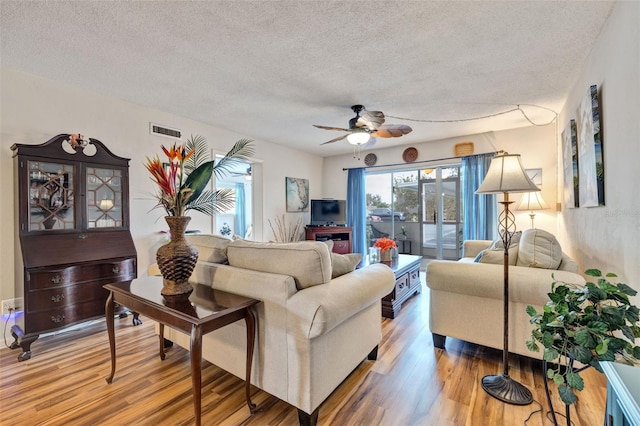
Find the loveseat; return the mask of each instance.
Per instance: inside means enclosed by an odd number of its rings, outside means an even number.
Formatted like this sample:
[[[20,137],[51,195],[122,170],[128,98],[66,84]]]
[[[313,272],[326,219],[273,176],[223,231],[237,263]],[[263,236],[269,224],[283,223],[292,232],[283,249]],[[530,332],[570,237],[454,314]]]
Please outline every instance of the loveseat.
[[[489,240],[469,240],[464,242],[462,259],[455,261],[436,260],[429,263],[426,270],[426,284],[430,291],[430,308],[429,317],[434,346],[444,349],[447,336],[485,346],[498,349],[503,349],[503,271],[504,246]],[[543,230],[529,229],[513,238],[509,251],[509,348],[511,352],[531,357],[541,358],[543,352],[531,352],[525,347],[532,329],[526,309],[526,305],[533,305],[539,313],[549,299],[551,284],[554,280],[580,284],[584,284],[585,280],[578,272],[578,264],[562,251],[554,236]]]
[[[202,235],[186,236],[199,250],[199,258],[190,281],[210,285],[214,288],[261,300],[256,309],[257,329],[251,384],[297,407],[300,424],[316,424],[319,406],[365,358],[375,361],[381,336],[381,298],[392,291],[395,283],[394,275],[388,266],[377,264],[354,270],[359,260],[359,255],[335,255],[325,243],[310,241],[283,244],[231,241],[220,236]],[[245,380],[246,332],[244,321],[240,321],[203,336],[202,358]],[[165,337],[185,348],[189,349],[189,337],[181,332],[165,329]],[[157,270],[150,267],[150,273]]]

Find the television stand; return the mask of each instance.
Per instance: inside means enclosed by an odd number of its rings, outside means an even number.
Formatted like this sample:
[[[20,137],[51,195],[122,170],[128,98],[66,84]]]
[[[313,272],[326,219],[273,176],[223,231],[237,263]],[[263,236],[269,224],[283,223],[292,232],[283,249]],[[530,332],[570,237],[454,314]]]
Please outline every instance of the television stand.
[[[305,235],[306,240],[323,241],[330,240],[334,241],[333,252],[341,254],[352,253],[352,228],[343,226],[308,226],[304,229],[306,230]]]

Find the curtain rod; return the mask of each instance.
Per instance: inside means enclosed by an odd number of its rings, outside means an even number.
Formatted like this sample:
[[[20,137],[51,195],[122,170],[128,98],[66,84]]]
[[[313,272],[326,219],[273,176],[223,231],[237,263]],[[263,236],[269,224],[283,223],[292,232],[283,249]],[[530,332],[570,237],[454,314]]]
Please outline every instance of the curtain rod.
[[[361,167],[351,167],[341,169],[345,171],[362,168],[369,169],[385,167],[390,167],[402,165],[407,165],[416,164],[427,163],[446,160],[462,158],[466,156],[459,157],[461,156],[454,156],[452,157],[447,157],[429,160],[425,160],[417,161],[409,163],[396,163],[380,165],[369,166]],[[474,154],[472,155],[478,155],[495,154],[499,153],[496,151],[488,152],[484,153]]]

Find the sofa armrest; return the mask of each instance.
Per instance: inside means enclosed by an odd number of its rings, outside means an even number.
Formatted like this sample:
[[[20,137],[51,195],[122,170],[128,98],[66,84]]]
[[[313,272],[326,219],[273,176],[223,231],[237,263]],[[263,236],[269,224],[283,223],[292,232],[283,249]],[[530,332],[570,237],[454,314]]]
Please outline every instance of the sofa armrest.
[[[381,264],[374,264],[333,279],[329,283],[315,286],[298,291],[289,301],[287,327],[290,332],[302,338],[312,339],[328,332],[352,316],[375,303],[381,303],[381,299],[393,290],[395,283],[395,275],[388,266]]]
[[[463,257],[468,257],[475,258],[479,252],[486,249],[491,245],[492,241],[490,240],[465,240],[463,243]]]
[[[558,270],[568,271],[571,272],[575,273],[579,273],[579,268],[578,263],[566,254],[563,251],[561,262],[558,268]]]
[[[429,262],[426,272],[426,285],[432,290],[456,293],[494,299],[503,299],[503,265],[475,263],[468,263],[439,260]],[[521,303],[542,306],[549,300],[548,294],[551,290],[551,283],[555,280],[584,285],[585,281],[582,276],[571,272],[518,266],[509,266],[509,297],[511,302]]]

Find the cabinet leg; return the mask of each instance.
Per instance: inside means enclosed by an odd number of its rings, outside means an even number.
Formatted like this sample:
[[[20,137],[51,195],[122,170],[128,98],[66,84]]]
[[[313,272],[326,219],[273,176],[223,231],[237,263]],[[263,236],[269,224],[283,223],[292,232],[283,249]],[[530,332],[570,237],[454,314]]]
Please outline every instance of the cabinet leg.
[[[137,326],[142,324],[142,322],[139,318],[139,313],[136,312],[132,312],[133,317],[132,324],[133,322],[133,326]]]
[[[22,353],[18,357],[18,361],[23,361],[27,360],[31,358],[31,345],[40,335],[25,335],[21,329],[15,325],[11,327],[11,334],[14,339],[14,341],[9,348],[14,349],[22,348]]]

